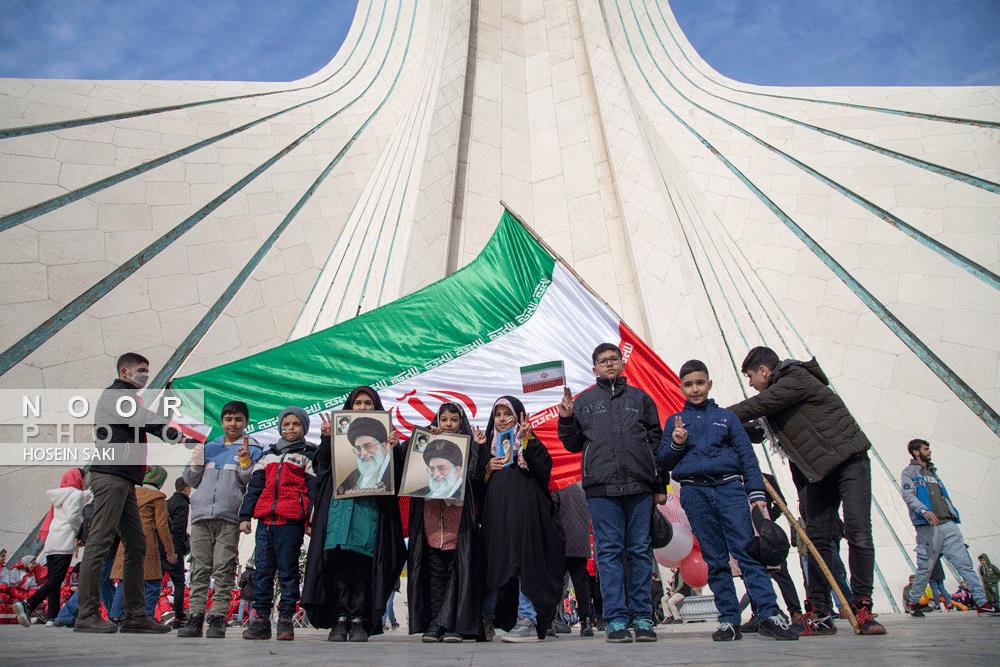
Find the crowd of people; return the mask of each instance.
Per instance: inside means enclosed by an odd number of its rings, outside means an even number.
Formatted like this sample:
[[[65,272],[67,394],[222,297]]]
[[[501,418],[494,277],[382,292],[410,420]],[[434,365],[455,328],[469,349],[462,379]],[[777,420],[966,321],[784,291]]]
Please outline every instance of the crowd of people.
[[[321,442],[307,442],[312,416],[290,405],[277,416],[280,439],[266,448],[246,434],[250,408],[235,396],[221,409],[222,436],[194,447],[169,500],[163,492],[167,470],[144,464],[147,433],[175,441],[183,438],[162,417],[141,407],[132,425],[100,420],[97,437],[124,452],[117,463],[69,470],[49,496],[52,504],[44,537],[45,569],[27,556],[0,581],[18,622],[25,626],[42,604],[53,621],[66,615],[77,633],[165,633],[176,627],[178,638],[223,638],[232,616],[250,621],[242,636],[245,640],[292,640],[302,614],[313,627],[329,629],[329,642],[362,642],[397,625],[391,604],[405,567],[409,632],[428,642],[492,641],[500,628],[504,643],[539,642],[577,618],[583,639],[602,629],[609,643],[656,642],[656,625],[681,622],[683,599],[697,593],[677,570],[665,588],[653,552],[653,521],[672,481],[698,544],[719,619],[713,641],[738,641],[746,631],[782,641],[837,632],[830,582],[817,558],[803,557],[807,600],[802,606],[783,558],[773,563],[763,556],[764,523],[779,518],[777,480],[761,473],[751,442],[766,439],[789,465],[806,534],[825,564],[835,571],[841,538],[847,541],[849,569],[834,579],[863,635],[886,634],[871,607],[875,551],[871,534],[870,443],[815,361],[782,360],[768,347],[750,349],[741,369],[758,394],[726,409],[712,400],[710,370],[698,359],[685,362],[678,373],[684,408],[662,420],[653,398],[628,381],[620,348],[605,342],[592,351],[595,384],[574,397],[568,386],[558,407],[558,439],[567,451],[581,454],[580,481],[553,491],[551,454],[533,432],[525,407],[516,396],[501,396],[493,403],[484,432],[472,424],[462,405],[444,402],[427,428],[434,434],[464,434],[470,441],[463,493],[440,498],[411,498],[405,530],[395,495],[336,497],[331,445],[333,414],[321,414]],[[917,532],[918,568],[903,598],[913,617],[938,604],[996,614],[998,570],[983,553],[977,576],[958,527],[959,515],[932,463],[929,443],[918,438],[907,445],[912,459],[902,474],[901,491]],[[364,417],[347,437],[373,440],[363,454],[374,477],[393,478],[398,489],[409,441]],[[131,352],[117,360],[118,376],[102,397],[97,414],[125,395],[136,400],[149,375],[149,361]],[[363,385],[350,392],[343,410],[384,411],[378,391]],[[949,597],[935,568],[943,556],[965,580]],[[245,571],[238,573],[239,536],[254,533],[255,550]],[[73,593],[62,586],[81,547]],[[741,605],[734,582],[739,576],[747,593]],[[741,624],[742,611],[750,604],[752,620]],[[778,586],[787,611],[779,607],[774,585]],[[161,623],[163,610],[172,612],[172,623]],[[172,602],[162,605],[165,584]]]

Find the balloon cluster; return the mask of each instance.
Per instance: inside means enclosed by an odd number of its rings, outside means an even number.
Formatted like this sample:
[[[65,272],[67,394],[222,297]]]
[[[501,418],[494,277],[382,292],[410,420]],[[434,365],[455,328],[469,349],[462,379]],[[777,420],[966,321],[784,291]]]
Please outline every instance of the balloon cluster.
[[[703,558],[697,541],[692,532],[689,520],[681,505],[679,497],[670,493],[664,505],[657,505],[656,508],[672,526],[674,536],[666,546],[654,550],[654,556],[660,565],[670,568],[680,568],[681,575],[686,583],[694,588],[706,585],[708,581],[708,568]]]

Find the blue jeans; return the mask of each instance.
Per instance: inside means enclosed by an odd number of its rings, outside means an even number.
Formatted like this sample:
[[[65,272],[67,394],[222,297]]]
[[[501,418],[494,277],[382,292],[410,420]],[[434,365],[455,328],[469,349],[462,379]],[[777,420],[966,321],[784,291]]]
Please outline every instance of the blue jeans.
[[[625,496],[588,498],[587,503],[591,518],[595,542],[596,560],[603,600],[603,618],[608,623],[616,622],[626,624],[637,619],[652,619],[651,589],[652,585],[652,556],[650,530],[653,498],[645,493]]]
[[[114,584],[109,577],[113,564],[113,556],[107,559],[102,570],[100,582],[100,597],[105,608],[109,615],[113,605],[116,589]],[[61,608],[56,620],[61,624],[67,625],[75,623],[78,612],[78,593],[76,590]]]
[[[934,596],[934,606],[938,607],[941,603],[942,598],[945,606],[950,606],[951,602],[951,597],[945,588],[943,580],[937,580],[933,579],[928,581]]]
[[[853,599],[853,593],[848,582],[846,568],[839,551],[839,540],[835,540],[832,561],[830,564],[831,573],[846,598],[849,602]],[[842,610],[840,598],[834,594],[833,601],[838,611]]]
[[[390,594],[387,602],[386,611],[383,617],[383,625],[387,622],[391,625],[398,625],[398,623],[394,613],[393,602],[396,593],[394,589]]]
[[[144,580],[145,612],[150,619],[154,618],[155,611],[161,590],[161,580]],[[116,588],[110,612],[109,613],[110,618],[121,619],[124,615],[124,583],[120,582]]]
[[[237,622],[242,623],[244,616],[247,611],[251,606],[251,603],[245,599],[241,599],[240,602],[237,614]]]
[[[529,620],[533,623],[537,623],[537,613],[533,604],[529,598],[524,594],[519,585],[518,594],[518,609],[517,614],[518,618],[525,618]],[[498,592],[495,590],[489,592],[484,596],[483,607],[483,617],[493,619],[498,596]]]
[[[279,618],[289,619],[293,617],[300,596],[299,581],[299,560],[304,533],[304,525],[300,523],[273,525],[258,523],[255,536],[256,543],[254,556],[256,568],[254,579],[254,609],[258,617],[269,620],[273,603],[274,577],[277,572],[280,586],[281,596],[278,605]]]
[[[694,533],[700,544],[703,557],[708,567],[708,579],[719,615],[719,622],[740,625],[740,610],[728,556],[733,555],[739,565],[744,583],[760,619],[767,619],[779,612],[771,579],[763,565],[749,556],[745,550],[754,534],[750,515],[748,497],[741,481],[735,480],[718,486],[707,486],[690,483],[684,484],[681,499],[682,505],[689,518]]]

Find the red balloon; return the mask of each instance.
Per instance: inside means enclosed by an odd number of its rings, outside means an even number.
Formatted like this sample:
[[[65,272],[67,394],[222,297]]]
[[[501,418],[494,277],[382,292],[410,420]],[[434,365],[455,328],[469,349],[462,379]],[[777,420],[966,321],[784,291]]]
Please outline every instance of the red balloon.
[[[693,550],[682,562],[680,566],[680,573],[686,583],[693,587],[698,587],[705,586],[708,582],[708,567],[699,550]]]

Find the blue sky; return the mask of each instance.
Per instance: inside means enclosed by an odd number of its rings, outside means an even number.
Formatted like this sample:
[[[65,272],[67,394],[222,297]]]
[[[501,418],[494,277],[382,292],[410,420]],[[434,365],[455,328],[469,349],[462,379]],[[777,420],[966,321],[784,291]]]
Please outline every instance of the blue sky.
[[[0,0],[0,76],[69,78],[291,80],[310,74],[329,61],[346,36],[357,0]],[[921,85],[1000,84],[1000,0],[673,0],[672,6],[687,35],[705,59],[725,75],[748,82],[781,85]]]

